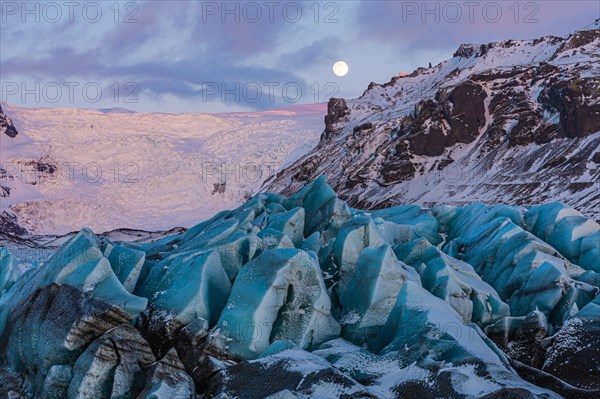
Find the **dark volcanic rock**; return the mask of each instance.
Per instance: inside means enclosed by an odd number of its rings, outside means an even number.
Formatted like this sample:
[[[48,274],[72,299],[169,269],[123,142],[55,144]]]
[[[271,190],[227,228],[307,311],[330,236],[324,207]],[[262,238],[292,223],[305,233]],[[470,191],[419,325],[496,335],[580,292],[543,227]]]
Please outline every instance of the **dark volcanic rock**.
[[[27,234],[28,232],[27,230],[18,224],[16,216],[13,214],[4,211],[0,213],[0,231],[10,234],[18,236],[22,236]],[[0,192],[3,188],[3,186],[0,186]]]
[[[355,133],[355,134],[360,132],[364,130],[368,130],[373,128],[373,124],[369,122],[368,122],[355,127],[354,126],[353,133]]]
[[[35,291],[21,301],[9,315],[5,329],[0,340],[0,364],[23,374],[37,387],[42,387],[52,366],[73,364],[90,343],[106,331],[122,324],[128,323],[132,320],[127,314],[87,294],[67,285],[60,286],[53,284]]]
[[[9,137],[14,138],[17,136],[18,132],[14,126],[12,120],[5,114],[0,105],[0,134],[4,133],[9,136]]]
[[[387,184],[391,184],[399,182],[406,181],[410,179],[415,175],[416,169],[414,165],[410,162],[406,160],[402,160],[390,159],[389,161],[384,163],[381,171],[382,177]]]
[[[142,313],[138,317],[135,322],[136,328],[141,331],[142,335],[150,344],[155,355],[159,358],[163,357],[174,345],[176,341],[178,332],[184,325],[170,315],[160,310],[149,307]]]
[[[327,364],[324,360],[319,357],[300,350],[294,350],[253,361],[239,363],[217,374],[211,379],[207,390],[206,397],[211,398],[221,393],[225,393],[233,397],[264,398],[275,393],[287,390],[309,395],[322,385],[334,385],[346,393],[340,398],[374,398],[360,384]]]
[[[544,362],[546,351],[550,343],[546,338],[548,334],[549,324],[544,314],[539,311],[534,311],[525,317],[520,317],[506,318],[499,320],[496,324],[488,326],[485,330],[486,335],[501,349],[512,359],[536,368],[541,368]]]
[[[0,398],[20,399],[24,399],[32,397],[33,388],[30,381],[26,380],[22,374],[6,368],[0,368]]]
[[[222,370],[226,369],[227,363],[219,359],[219,357],[226,357],[226,354],[220,353],[208,345],[207,339],[209,334],[207,321],[203,319],[197,319],[180,330],[178,336],[175,346],[178,355],[187,372],[191,375],[197,391],[201,392],[205,390],[209,379]]]
[[[330,134],[334,132],[334,125],[343,120],[350,112],[348,108],[344,99],[338,98],[331,98],[328,103],[328,110],[327,114],[324,120],[325,124],[324,139]]]
[[[487,95],[481,86],[469,81],[467,81],[455,87],[448,95],[448,100],[452,105],[452,110],[449,121],[450,127],[450,132],[446,141],[446,146],[450,146],[456,143],[470,143],[479,135],[479,129],[485,125],[485,110],[484,101]]]
[[[443,154],[446,148],[457,143],[471,143],[479,134],[479,129],[485,125],[485,110],[484,101],[487,95],[480,85],[467,81],[457,86],[448,92],[444,91],[437,92],[436,100],[426,100],[416,105],[415,117],[409,124],[407,132],[411,150],[417,155],[439,156]]]
[[[590,104],[589,98],[598,97],[598,89],[600,86],[600,78],[594,77],[592,78],[584,78],[567,81],[562,81],[554,82],[543,90],[539,97],[539,101],[551,109],[558,111],[560,115],[559,132],[561,136],[570,138],[579,137],[584,137],[596,132],[600,131],[600,104]]]
[[[551,61],[552,60],[556,59],[558,54],[563,53],[566,51],[575,49],[592,43],[600,37],[600,30],[596,29],[589,30],[585,30],[577,31],[570,35],[568,39],[561,44],[555,54],[551,57]]]
[[[542,399],[541,397],[530,392],[524,389],[518,388],[514,388],[504,387],[498,391],[491,393],[480,398],[483,399]]]
[[[567,399],[597,399],[600,395],[600,390],[590,389],[582,389],[571,385],[548,373],[514,360],[511,360],[511,364],[521,377],[527,381],[539,386],[542,386],[555,392]],[[490,399],[497,398],[494,396],[489,396]]]
[[[193,381],[190,376],[186,373],[183,365],[177,355],[176,351],[172,349],[159,361],[152,365],[147,372],[145,388],[138,397],[140,399],[157,397],[155,395],[161,395],[173,398],[183,398],[195,399],[196,395]]]
[[[461,57],[468,58],[470,57],[475,53],[475,49],[473,45],[469,44],[461,44],[458,49],[457,49],[453,55],[453,57]]]
[[[600,390],[600,381],[597,377],[599,372],[600,358],[600,312],[596,320],[581,318],[574,318],[568,321],[553,338],[553,343],[547,351],[546,360],[543,366],[543,370],[578,388],[593,390]]]
[[[155,360],[148,344],[134,328],[128,325],[121,325],[105,333],[92,343],[78,359],[73,366],[73,377],[68,388],[68,397],[75,398],[117,397],[134,398],[144,389],[145,371]]]
[[[435,378],[428,381],[411,380],[401,383],[394,389],[397,399],[411,399],[415,398],[424,399],[436,399],[440,398],[459,399],[474,398],[473,393],[458,392],[454,386],[454,382],[461,377],[454,374],[452,370],[437,369]],[[525,388],[508,386],[501,386],[495,391],[484,396],[476,396],[487,399],[545,399],[550,397],[544,394],[538,395]],[[474,364],[474,373],[478,377],[494,381],[495,379],[487,373],[483,364]]]

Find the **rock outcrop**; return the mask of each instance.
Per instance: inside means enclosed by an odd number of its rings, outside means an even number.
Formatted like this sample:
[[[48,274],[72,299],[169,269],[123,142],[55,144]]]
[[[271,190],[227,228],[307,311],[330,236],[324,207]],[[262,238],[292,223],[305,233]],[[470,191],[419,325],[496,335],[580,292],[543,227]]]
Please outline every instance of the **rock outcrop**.
[[[0,134],[4,133],[5,134],[9,136],[10,138],[14,138],[17,136],[18,132],[13,123],[11,119],[5,114],[0,105]]]

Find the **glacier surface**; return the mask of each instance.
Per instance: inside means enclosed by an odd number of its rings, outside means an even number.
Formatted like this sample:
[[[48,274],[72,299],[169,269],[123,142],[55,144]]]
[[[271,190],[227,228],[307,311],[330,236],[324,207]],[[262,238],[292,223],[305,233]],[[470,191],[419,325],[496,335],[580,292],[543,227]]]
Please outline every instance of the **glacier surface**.
[[[474,203],[463,207],[402,205],[374,211],[355,210],[339,199],[322,177],[290,196],[260,192],[236,209],[223,211],[185,231],[149,242],[116,241],[84,229],[67,240],[46,262],[38,262],[22,274],[8,249],[0,249],[0,390],[9,397],[82,398],[222,398],[441,397],[464,398],[597,398],[600,392],[600,286],[599,225],[560,202],[530,207]]]

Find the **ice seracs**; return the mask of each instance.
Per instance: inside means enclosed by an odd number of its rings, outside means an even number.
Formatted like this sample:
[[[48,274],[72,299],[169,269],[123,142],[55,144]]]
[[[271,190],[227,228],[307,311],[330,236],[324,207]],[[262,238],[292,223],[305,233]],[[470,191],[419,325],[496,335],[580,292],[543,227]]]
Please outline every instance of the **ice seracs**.
[[[344,311],[344,316],[345,321],[343,329],[342,336],[351,341],[362,344],[371,338],[378,335],[379,331],[385,324],[393,308],[400,290],[407,278],[404,273],[403,264],[397,260],[391,248],[387,243],[380,246],[365,248],[357,258],[354,273],[347,286],[340,296],[339,301]]]
[[[230,355],[243,359],[254,359],[275,340],[287,340],[305,349],[313,349],[325,341],[339,335],[340,327],[331,314],[331,304],[315,254],[292,248],[267,250],[242,268],[235,281],[227,303],[217,324],[218,333],[215,344]]]
[[[577,211],[561,203],[552,203],[533,207],[525,213],[525,220],[526,228],[540,238],[551,245],[570,261],[588,270],[592,270],[600,273],[600,249],[597,244],[600,240],[600,225],[595,221],[587,218]]]
[[[375,211],[352,209],[320,178],[289,197],[261,192],[234,210],[223,211],[188,230],[150,242],[129,242],[100,237],[87,228],[72,236],[49,260],[31,267],[22,277],[12,271],[20,267],[5,249],[0,250],[0,331],[0,387],[23,397],[157,398],[234,397],[314,398],[352,396],[385,398],[430,397],[482,398],[513,397],[539,399],[567,397],[597,398],[600,388],[593,377],[600,366],[598,354],[600,279],[593,254],[598,252],[597,226],[563,203],[537,206],[483,205],[421,207],[409,204]]]

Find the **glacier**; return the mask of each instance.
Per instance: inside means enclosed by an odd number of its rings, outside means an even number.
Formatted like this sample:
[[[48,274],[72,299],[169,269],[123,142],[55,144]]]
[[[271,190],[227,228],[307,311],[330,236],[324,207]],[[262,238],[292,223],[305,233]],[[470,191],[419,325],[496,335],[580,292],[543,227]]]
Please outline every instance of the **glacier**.
[[[290,196],[260,192],[236,209],[223,211],[185,231],[146,242],[118,241],[83,229],[67,240],[50,258],[23,270],[9,248],[0,248],[0,392],[14,398],[321,398],[344,397],[387,398],[441,397],[464,398],[598,398],[600,391],[600,295],[600,225],[561,202],[530,206],[493,205],[437,206],[400,205],[380,210],[351,209],[321,177]]]
[[[240,206],[250,195],[257,193],[265,179],[307,152],[315,145],[322,130],[326,104],[289,104],[285,108],[259,111],[213,113],[111,112],[89,109],[59,108],[46,109],[26,108],[2,102],[0,106],[0,195],[0,224],[9,231],[48,235],[62,235],[88,227],[99,233],[124,227],[146,230],[165,230],[177,226],[188,228],[220,211]],[[2,125],[7,120],[6,131]]]

